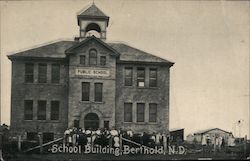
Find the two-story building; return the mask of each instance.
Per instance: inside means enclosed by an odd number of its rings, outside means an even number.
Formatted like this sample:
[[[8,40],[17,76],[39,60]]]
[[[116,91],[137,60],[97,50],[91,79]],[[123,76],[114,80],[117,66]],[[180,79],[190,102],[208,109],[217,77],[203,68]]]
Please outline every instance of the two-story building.
[[[80,35],[73,41],[61,41],[45,45],[7,56],[12,62],[11,109],[11,130],[14,135],[23,135],[23,138],[32,139],[38,132],[43,134],[44,138],[56,138],[62,136],[64,131],[68,128],[73,126],[87,129],[108,128],[115,127],[117,128],[130,129],[136,132],[148,131],[153,132],[164,131],[168,132],[169,126],[169,90],[170,68],[174,63],[150,54],[122,43],[109,43],[106,39],[106,29],[109,23],[109,17],[104,14],[94,3],[89,8],[77,16]]]

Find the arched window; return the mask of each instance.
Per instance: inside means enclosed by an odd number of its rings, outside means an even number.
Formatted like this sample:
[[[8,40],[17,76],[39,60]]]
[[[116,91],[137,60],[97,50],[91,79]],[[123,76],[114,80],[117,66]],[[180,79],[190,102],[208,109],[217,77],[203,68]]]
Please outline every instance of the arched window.
[[[89,65],[97,65],[97,53],[96,49],[91,49],[89,52]]]

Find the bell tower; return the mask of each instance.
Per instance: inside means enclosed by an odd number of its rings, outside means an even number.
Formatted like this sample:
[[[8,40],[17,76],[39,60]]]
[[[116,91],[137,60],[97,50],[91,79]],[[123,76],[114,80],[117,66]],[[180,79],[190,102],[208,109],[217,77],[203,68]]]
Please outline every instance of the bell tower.
[[[78,38],[75,39],[79,39],[81,41],[88,37],[92,36],[93,35],[98,38],[103,39],[101,40],[106,40],[106,29],[108,25],[109,21],[109,17],[106,15],[93,3],[92,5],[80,14],[77,16],[78,24],[80,30],[80,34]]]

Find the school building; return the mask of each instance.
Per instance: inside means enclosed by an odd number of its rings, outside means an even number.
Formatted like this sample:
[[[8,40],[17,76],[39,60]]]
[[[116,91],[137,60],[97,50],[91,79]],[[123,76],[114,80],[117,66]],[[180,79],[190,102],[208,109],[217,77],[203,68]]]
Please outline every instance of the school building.
[[[123,43],[111,43],[106,40],[107,30],[109,23],[109,17],[105,14],[93,3],[90,7],[77,16],[77,20],[79,28],[79,37],[76,37],[74,41],[60,41],[48,44],[28,50],[12,54],[8,56],[12,63],[11,96],[11,130],[13,135],[20,135],[25,139],[31,139],[40,132],[44,138],[50,139],[61,137],[66,129],[73,126],[87,129],[108,128],[116,127],[117,128],[130,129],[136,132],[141,132],[145,131],[152,132],[169,132],[169,92],[170,68],[174,63],[151,54],[135,48]]]

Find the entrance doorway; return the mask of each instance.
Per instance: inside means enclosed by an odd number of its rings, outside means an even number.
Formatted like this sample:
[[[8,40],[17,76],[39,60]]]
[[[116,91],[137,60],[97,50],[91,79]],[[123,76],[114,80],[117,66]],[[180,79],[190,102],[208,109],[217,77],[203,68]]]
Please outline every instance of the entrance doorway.
[[[95,130],[99,128],[99,118],[97,114],[93,113],[90,113],[86,115],[84,119],[84,128],[86,129],[90,129]]]

